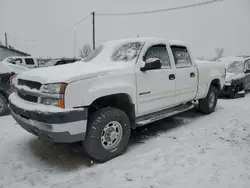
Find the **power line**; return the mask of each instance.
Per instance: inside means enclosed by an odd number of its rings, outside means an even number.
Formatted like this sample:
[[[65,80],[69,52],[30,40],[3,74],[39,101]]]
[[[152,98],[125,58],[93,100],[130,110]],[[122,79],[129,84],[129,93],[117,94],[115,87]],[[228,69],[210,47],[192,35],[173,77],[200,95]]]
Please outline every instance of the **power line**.
[[[85,21],[91,14],[88,15],[83,19],[77,22],[71,26],[71,27],[64,30],[56,34],[56,35],[60,35],[72,29],[73,29],[78,25]]]
[[[199,3],[192,4],[186,5],[170,8],[160,9],[156,10],[152,10],[136,12],[119,13],[96,13],[97,16],[131,16],[147,14],[152,14],[156,13],[172,11],[177,10],[189,8],[200,6],[202,6],[214,3],[222,2],[224,0],[209,0],[211,1],[207,1]]]
[[[33,40],[21,39],[17,37],[12,35],[11,33],[11,35],[7,34],[7,36],[11,38],[13,40],[27,42],[38,42],[35,40]]]

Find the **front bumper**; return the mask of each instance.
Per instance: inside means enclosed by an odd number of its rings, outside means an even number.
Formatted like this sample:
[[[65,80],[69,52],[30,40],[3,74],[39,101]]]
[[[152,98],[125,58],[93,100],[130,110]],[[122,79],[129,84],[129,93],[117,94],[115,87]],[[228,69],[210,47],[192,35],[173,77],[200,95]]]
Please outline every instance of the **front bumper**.
[[[9,104],[11,111],[12,116],[21,127],[27,131],[39,137],[51,140],[55,142],[68,143],[76,142],[84,140],[87,127],[87,109],[85,108],[73,110],[62,112],[47,112],[35,110],[27,110],[20,106],[27,105],[27,109],[30,109],[29,105],[32,105],[19,98],[18,104],[10,100],[9,99]],[[20,105],[21,100],[23,104]],[[36,104],[39,105],[41,104]]]
[[[224,85],[223,89],[221,93],[222,96],[232,96],[234,95],[237,88],[240,84],[243,84],[243,88],[244,86],[244,79],[242,78],[243,79],[232,80],[231,84],[227,85]]]
[[[235,85],[229,85],[231,86],[226,85],[228,86],[224,86],[222,91],[221,94],[223,96],[230,96],[234,94],[236,87]]]

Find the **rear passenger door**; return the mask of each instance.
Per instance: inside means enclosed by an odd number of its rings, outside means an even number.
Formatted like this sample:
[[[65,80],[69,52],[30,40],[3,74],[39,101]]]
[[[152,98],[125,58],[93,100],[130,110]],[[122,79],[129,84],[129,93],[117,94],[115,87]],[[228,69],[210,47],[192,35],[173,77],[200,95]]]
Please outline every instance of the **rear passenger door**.
[[[176,70],[176,91],[175,89],[176,95],[176,99],[179,104],[183,103],[184,102],[192,101],[195,97],[197,92],[198,80],[198,74],[197,69],[192,61],[191,57],[186,46],[178,46],[172,45],[171,48],[175,64]]]
[[[245,61],[245,71],[246,77],[245,82],[245,86],[247,90],[250,90],[250,59],[249,59]]]

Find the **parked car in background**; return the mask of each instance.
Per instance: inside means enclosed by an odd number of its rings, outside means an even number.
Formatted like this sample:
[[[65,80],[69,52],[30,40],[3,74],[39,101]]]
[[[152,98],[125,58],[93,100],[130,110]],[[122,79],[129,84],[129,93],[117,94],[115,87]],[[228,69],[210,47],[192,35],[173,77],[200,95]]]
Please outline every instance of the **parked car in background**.
[[[52,66],[64,65],[66,64],[73,63],[80,60],[81,59],[73,58],[61,58],[59,59],[55,59],[51,60],[45,64],[47,65],[45,66],[49,66],[47,67]]]
[[[119,155],[125,151],[129,142],[131,130],[147,124],[190,109],[194,107],[193,101],[197,99],[201,111],[206,114],[214,112],[217,102],[218,95],[224,84],[225,74],[225,66],[216,62],[195,62],[188,46],[184,42],[152,38],[137,38],[106,42],[97,48],[88,57],[83,60],[87,63],[68,64],[63,66],[50,67],[28,71],[18,75],[14,93],[9,98],[12,116],[22,128],[39,137],[65,143],[81,141],[86,152],[91,158],[101,162],[106,161]]]
[[[0,116],[4,115],[6,112],[8,108],[8,97],[13,91],[13,87],[12,87],[14,83],[13,83],[15,80],[15,76],[20,73],[29,70],[26,68],[21,66],[15,65],[10,64],[5,62],[1,62],[0,65]]]
[[[225,85],[222,91],[221,95],[223,96],[227,96],[233,98],[239,97],[243,97],[245,96],[245,92],[246,90],[250,90],[250,56],[238,56],[234,57],[227,57],[221,58],[217,61],[225,64],[226,70],[226,76]]]
[[[21,66],[31,69],[32,68],[37,68],[38,66],[38,64],[37,59],[30,56],[17,56],[13,57],[8,57],[11,58],[11,61],[8,61],[8,63]]]

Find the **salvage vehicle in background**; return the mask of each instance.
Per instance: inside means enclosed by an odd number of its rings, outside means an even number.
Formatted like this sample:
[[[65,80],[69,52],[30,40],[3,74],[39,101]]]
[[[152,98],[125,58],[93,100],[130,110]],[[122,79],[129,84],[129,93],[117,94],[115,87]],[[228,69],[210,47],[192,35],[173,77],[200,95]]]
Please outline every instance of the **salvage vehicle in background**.
[[[221,95],[223,96],[227,96],[233,98],[239,97],[243,97],[245,96],[245,92],[246,90],[250,90],[250,56],[237,56],[235,57],[227,57],[221,58],[217,61],[225,64],[227,72],[226,71],[226,76],[225,85],[222,91]]]
[[[47,62],[45,66],[49,67],[50,66],[54,66],[63,65],[71,63],[75,63],[75,62],[80,60],[81,59],[73,58],[62,58],[58,59],[55,59],[51,60],[48,62]]]
[[[13,90],[12,86],[16,75],[24,71],[27,71],[28,69],[24,67],[19,66],[10,64],[9,63],[1,62],[0,65],[0,116],[5,115],[8,109],[8,97],[13,91]]]
[[[33,70],[18,75],[15,87],[16,92],[9,97],[11,113],[13,117],[22,128],[39,137],[48,139],[58,142],[81,142],[86,152],[92,159],[103,162],[122,154],[128,146],[131,130],[150,123],[194,108],[193,100],[199,100],[199,110],[206,114],[214,112],[220,90],[224,84],[225,74],[225,65],[215,62],[195,63],[189,48],[185,43],[178,41],[169,41],[164,39],[150,38],[137,38],[106,42],[97,48],[82,62]]]
[[[17,56],[13,57],[8,57],[11,58],[11,61],[8,61],[8,63],[16,65],[25,67],[30,69],[33,68],[37,68],[38,66],[38,64],[37,59],[30,56]]]

